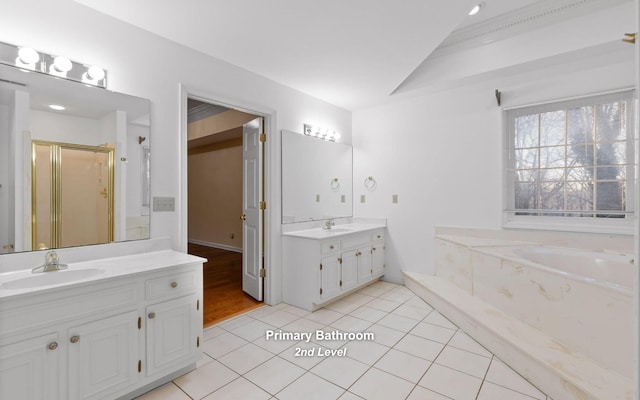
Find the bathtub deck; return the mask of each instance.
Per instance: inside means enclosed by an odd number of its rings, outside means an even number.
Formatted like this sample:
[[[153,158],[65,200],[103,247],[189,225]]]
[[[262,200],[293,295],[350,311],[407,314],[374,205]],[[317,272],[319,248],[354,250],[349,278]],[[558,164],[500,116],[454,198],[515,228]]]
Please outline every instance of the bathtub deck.
[[[619,374],[601,367],[590,359],[580,354],[572,352],[560,343],[545,334],[510,316],[439,277],[404,271],[405,285],[492,352],[554,399],[599,400],[633,400],[633,382]]]

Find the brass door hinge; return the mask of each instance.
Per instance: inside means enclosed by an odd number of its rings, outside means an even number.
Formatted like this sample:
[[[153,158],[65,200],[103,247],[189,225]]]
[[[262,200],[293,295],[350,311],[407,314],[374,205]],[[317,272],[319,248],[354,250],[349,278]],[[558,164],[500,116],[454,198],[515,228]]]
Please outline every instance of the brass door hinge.
[[[320,270],[323,270],[323,266],[324,265],[320,264]]]
[[[622,41],[628,43],[633,44],[635,43],[637,34],[635,33],[626,33],[624,34],[626,38],[622,39]]]
[[[323,291],[321,287],[320,289],[320,295],[324,294],[323,293]]]
[[[259,206],[260,210],[265,210],[266,208],[266,202],[264,201],[260,201]]]
[[[198,335],[197,340],[197,346],[198,348],[200,344],[200,340]]]
[[[140,330],[142,327],[142,320],[140,316],[138,319],[138,329]]]
[[[261,278],[265,278],[266,276],[266,270],[265,268],[261,268],[260,271],[260,276]]]
[[[343,261],[342,257],[339,257],[338,260],[341,265]]]
[[[142,372],[142,362],[140,359],[138,362],[138,371],[139,373]]]
[[[261,133],[259,136],[259,141],[263,143],[266,142],[266,135],[265,133]]]
[[[199,312],[199,306],[200,302],[198,298],[196,305],[196,308]]]
[[[342,288],[342,280],[340,280],[340,285]]]

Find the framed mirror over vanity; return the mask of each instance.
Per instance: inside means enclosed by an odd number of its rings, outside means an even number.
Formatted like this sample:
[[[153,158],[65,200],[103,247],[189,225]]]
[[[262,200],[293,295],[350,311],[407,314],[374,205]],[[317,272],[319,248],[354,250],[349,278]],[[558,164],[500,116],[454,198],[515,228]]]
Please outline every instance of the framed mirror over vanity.
[[[350,144],[322,140],[317,138],[283,130],[282,135],[282,223],[287,224],[341,218],[352,217],[352,148]]]
[[[0,64],[0,254],[149,238],[150,120],[150,104],[148,100],[13,66]]]

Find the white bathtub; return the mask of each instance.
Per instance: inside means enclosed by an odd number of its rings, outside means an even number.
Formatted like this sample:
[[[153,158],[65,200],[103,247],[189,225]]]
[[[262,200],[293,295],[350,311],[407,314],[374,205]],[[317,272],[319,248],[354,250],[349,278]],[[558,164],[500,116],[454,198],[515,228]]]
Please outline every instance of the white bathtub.
[[[598,252],[578,249],[551,247],[522,247],[513,249],[514,255],[555,270],[561,274],[565,274],[575,279],[588,281],[624,290],[632,291],[633,286],[634,258],[626,254]]]
[[[629,378],[633,377],[633,360],[629,349],[633,348],[633,286],[635,266],[631,255],[559,247],[524,245],[517,243],[513,245],[470,245],[469,241],[444,240],[436,237],[436,276],[449,280],[475,297],[526,323],[558,341],[570,351],[586,355],[598,364]]]

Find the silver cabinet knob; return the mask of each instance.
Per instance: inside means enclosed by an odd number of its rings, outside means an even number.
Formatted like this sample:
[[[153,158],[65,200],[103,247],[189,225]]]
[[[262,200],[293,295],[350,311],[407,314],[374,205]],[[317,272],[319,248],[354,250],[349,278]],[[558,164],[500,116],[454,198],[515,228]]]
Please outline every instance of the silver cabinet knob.
[[[154,319],[156,315],[154,312],[150,312],[148,315],[149,320],[150,319]]]
[[[49,350],[53,350],[52,351],[57,349],[58,345],[58,343],[56,342],[52,342],[47,346]]]
[[[76,344],[74,343],[78,343],[80,341],[80,337],[76,335],[70,338],[70,342]]]

